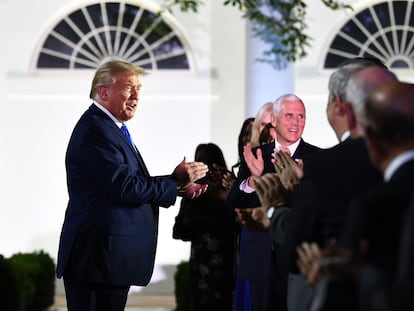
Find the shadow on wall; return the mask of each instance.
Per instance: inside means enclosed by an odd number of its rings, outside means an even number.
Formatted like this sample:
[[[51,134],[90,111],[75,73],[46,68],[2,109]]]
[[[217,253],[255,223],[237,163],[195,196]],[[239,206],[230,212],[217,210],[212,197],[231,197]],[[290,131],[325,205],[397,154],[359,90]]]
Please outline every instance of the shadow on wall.
[[[131,287],[130,292],[131,293],[139,295],[174,295],[174,275],[176,271],[176,265],[155,265],[153,276],[150,282],[147,287],[133,286]],[[62,279],[56,279],[56,295],[64,294],[64,287]]]

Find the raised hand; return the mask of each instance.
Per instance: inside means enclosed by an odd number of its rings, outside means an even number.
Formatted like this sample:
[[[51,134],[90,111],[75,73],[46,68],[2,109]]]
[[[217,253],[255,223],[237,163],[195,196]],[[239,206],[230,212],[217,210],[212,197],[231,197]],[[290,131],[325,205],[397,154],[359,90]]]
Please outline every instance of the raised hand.
[[[284,187],[277,173],[268,173],[260,177],[254,177],[253,182],[255,186],[256,192],[263,208],[267,211],[270,207],[274,207],[286,205],[287,197],[289,193]]]
[[[305,242],[300,245],[297,249],[298,258],[296,262],[301,273],[306,277],[307,281],[310,285],[314,285],[323,277],[328,274],[334,273],[337,275],[343,274],[349,276],[354,276],[358,263],[353,260],[352,252],[348,250],[338,248],[335,240],[331,240],[324,249],[320,249],[318,245],[314,242],[310,243]]]
[[[252,150],[251,143],[247,143],[243,150],[243,156],[252,176],[261,176],[263,172],[264,168],[264,162],[262,156],[262,152],[260,148],[258,148],[256,152],[256,157],[253,153]]]
[[[319,247],[316,243],[307,243],[305,242],[297,248],[297,252],[298,256],[297,263],[299,269],[302,275],[304,275],[310,285],[315,285],[319,278],[321,273],[321,269],[320,260],[322,256],[322,253]]]
[[[220,166],[214,163],[213,164],[213,170],[209,172],[214,181],[227,191],[231,189],[233,184],[236,179],[235,175],[225,167]]]
[[[208,166],[201,162],[186,162],[186,156],[175,169],[172,175],[173,178],[176,179],[178,187],[182,188],[186,186],[191,183],[193,183],[201,178],[205,177],[205,176],[208,171]]]
[[[298,184],[303,175],[303,162],[300,158],[297,162],[292,159],[289,153],[281,150],[276,150],[272,155],[273,158],[272,161],[277,172],[284,187],[288,190],[292,190],[296,184]]]

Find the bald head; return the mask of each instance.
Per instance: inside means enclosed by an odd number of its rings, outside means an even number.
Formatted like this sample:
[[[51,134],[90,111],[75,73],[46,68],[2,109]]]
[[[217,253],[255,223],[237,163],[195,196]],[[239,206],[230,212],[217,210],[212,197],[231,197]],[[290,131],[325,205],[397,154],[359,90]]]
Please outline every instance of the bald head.
[[[414,84],[395,81],[391,81],[380,86],[373,91],[366,101],[364,112],[365,118],[365,126],[372,136],[377,139],[393,145],[402,145],[414,142]]]
[[[386,68],[377,66],[369,66],[371,67],[364,68],[358,71],[350,77],[347,87],[346,92],[346,99],[350,102],[352,106],[357,119],[361,121],[364,117],[364,106],[366,99],[371,92],[378,87],[383,84],[387,82],[394,81],[399,81],[395,74],[390,71]]]
[[[365,137],[368,149],[372,162],[378,169],[384,173],[394,159],[399,155],[409,150],[414,150],[414,85],[407,83],[395,81],[392,81],[382,84],[371,93],[366,102],[364,109],[365,115],[364,125]]]

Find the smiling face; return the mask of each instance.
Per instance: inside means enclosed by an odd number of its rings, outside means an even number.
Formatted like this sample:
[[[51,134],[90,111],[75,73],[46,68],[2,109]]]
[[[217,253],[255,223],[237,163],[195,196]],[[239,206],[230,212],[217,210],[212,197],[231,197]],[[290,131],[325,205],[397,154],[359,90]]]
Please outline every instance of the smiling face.
[[[138,75],[127,73],[119,73],[114,76],[115,80],[113,84],[105,86],[100,86],[98,92],[101,100],[100,103],[112,113],[116,118],[122,122],[127,121],[134,117],[137,107],[141,85]]]
[[[279,143],[283,146],[288,146],[294,143],[300,139],[303,133],[305,125],[306,116],[305,112],[305,108],[301,101],[294,99],[285,99],[282,104],[281,109],[276,119],[276,125],[277,139]]]

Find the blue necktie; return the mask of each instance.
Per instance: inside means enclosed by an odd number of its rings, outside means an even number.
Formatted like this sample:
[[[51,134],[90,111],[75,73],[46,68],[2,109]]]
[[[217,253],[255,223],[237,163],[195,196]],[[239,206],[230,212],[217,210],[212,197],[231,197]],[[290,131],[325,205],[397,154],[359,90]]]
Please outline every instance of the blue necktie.
[[[135,146],[133,142],[130,134],[128,130],[126,125],[124,124],[122,124],[121,128],[120,128],[122,132],[126,137],[133,147],[134,146]]]

